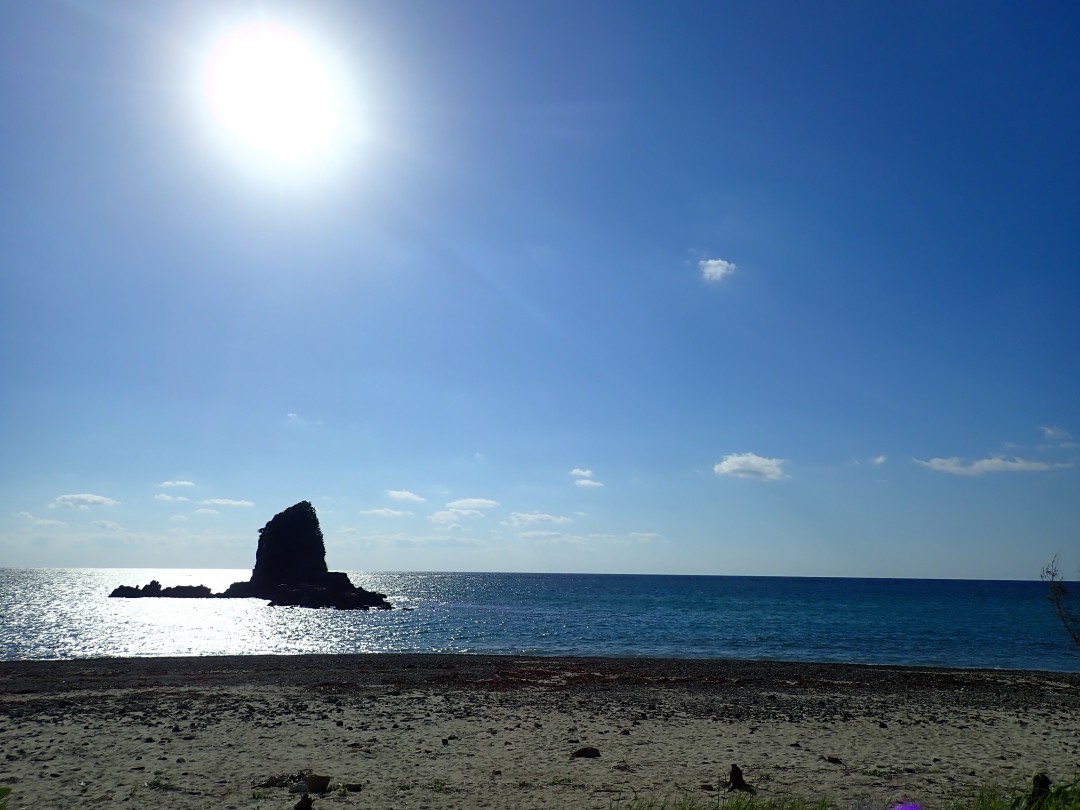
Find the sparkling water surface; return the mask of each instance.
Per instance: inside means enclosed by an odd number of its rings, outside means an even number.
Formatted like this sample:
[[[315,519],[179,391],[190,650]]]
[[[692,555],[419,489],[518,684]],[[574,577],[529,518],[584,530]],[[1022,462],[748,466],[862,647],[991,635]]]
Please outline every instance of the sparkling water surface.
[[[107,594],[119,584],[143,585],[155,578],[164,585],[205,584],[216,592],[250,576],[249,570],[193,569],[0,569],[0,660],[265,654],[406,652],[726,658],[1080,671],[1080,654],[1069,642],[1046,600],[1046,586],[1040,582],[745,577],[348,572],[354,583],[387,595],[398,610],[362,612],[269,607],[265,601],[250,599],[110,599]]]

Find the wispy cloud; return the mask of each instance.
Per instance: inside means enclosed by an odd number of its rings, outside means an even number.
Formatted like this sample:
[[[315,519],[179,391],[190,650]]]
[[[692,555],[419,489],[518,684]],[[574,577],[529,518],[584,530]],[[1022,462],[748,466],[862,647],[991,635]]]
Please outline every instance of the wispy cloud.
[[[207,508],[199,508],[194,511],[195,514],[210,515],[215,515],[219,514],[218,510]]]
[[[171,480],[162,482],[158,485],[163,488],[182,487],[189,487],[194,486],[194,482],[185,480]]]
[[[875,465],[879,466],[884,464],[887,460],[887,456],[883,455],[879,455],[874,458],[870,460]]]
[[[159,493],[154,496],[155,500],[166,502],[185,502],[189,500],[186,496],[174,496],[164,493]]]
[[[470,509],[450,508],[450,509],[439,511],[432,514],[429,518],[432,522],[443,524],[447,524],[456,523],[457,520],[465,518],[483,518],[484,516],[481,511],[474,509]]]
[[[574,468],[570,470],[569,474],[576,479],[574,483],[578,486],[589,488],[590,487],[595,488],[604,486],[604,484],[594,478],[594,472],[590,469],[578,468]]]
[[[454,509],[487,509],[499,506],[499,502],[490,499],[482,498],[465,498],[456,500],[446,503],[447,507]]]
[[[1017,457],[992,456],[965,464],[959,457],[941,458],[933,458],[928,460],[912,459],[915,463],[935,471],[955,475],[973,477],[996,472],[1040,472],[1071,467],[1073,464],[1059,463],[1055,464]]]
[[[397,510],[389,508],[377,508],[373,509],[359,510],[359,514],[384,517],[402,517],[411,515],[412,513],[407,511]]]
[[[714,471],[717,475],[721,475],[762,480],[780,480],[788,477],[784,471],[783,465],[787,463],[787,459],[769,458],[749,453],[735,453],[726,455],[721,462],[714,465]]]
[[[566,536],[564,533],[556,531],[533,530],[519,532],[518,536],[523,539],[544,541],[562,538]]]
[[[243,507],[255,507],[254,502],[247,500],[242,500],[223,498],[213,498],[199,501],[200,504],[210,506]]]
[[[124,528],[119,524],[112,521],[104,520],[95,520],[92,525],[103,530],[113,532],[119,532],[124,531]]]
[[[1072,435],[1064,429],[1056,426],[1042,426],[1040,428],[1046,440],[1055,441],[1067,441],[1072,439]]]
[[[698,266],[702,277],[705,281],[712,282],[718,282],[731,275],[737,270],[736,264],[730,261],[720,258],[714,258],[710,259],[706,258],[699,261]]]
[[[391,499],[420,503],[426,502],[426,499],[408,490],[387,490],[386,493]]]
[[[13,514],[13,517],[23,520],[32,522],[34,525],[43,526],[49,526],[53,527],[66,526],[66,522],[59,520],[40,518],[35,518],[34,514],[24,511]]]
[[[539,523],[560,524],[566,524],[572,522],[571,518],[567,517],[536,512],[526,513],[516,512],[512,512],[506,524],[512,526],[531,525]]]
[[[84,493],[80,494],[73,494],[58,496],[53,502],[49,504],[49,508],[71,508],[83,510],[87,509],[92,506],[113,506],[118,504],[119,502],[113,499],[103,496],[93,494]]]

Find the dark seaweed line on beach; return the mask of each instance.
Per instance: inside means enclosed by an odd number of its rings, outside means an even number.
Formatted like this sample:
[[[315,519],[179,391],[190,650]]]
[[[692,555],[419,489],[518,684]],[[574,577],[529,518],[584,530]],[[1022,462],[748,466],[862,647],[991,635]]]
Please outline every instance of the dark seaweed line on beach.
[[[785,693],[876,694],[963,693],[965,702],[980,705],[1006,704],[1014,708],[1051,702],[1080,706],[1080,673],[1004,670],[968,670],[852,664],[686,659],[489,656],[434,654],[368,654],[360,655],[240,656],[218,657],[94,659],[0,662],[0,694],[8,695],[155,687],[297,686],[339,690],[375,686],[479,688],[493,690],[529,688],[589,690],[619,687],[656,687],[693,691],[752,693],[771,690]]]

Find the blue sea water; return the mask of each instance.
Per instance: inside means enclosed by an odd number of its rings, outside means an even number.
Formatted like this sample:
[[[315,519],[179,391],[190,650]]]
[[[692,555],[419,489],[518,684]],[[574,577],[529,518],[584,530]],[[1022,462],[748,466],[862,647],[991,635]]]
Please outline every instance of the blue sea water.
[[[1080,652],[1071,645],[1045,597],[1046,587],[1042,582],[694,576],[349,572],[354,583],[387,594],[400,610],[372,612],[271,608],[262,600],[109,599],[107,595],[117,585],[161,581],[163,585],[204,584],[217,591],[250,575],[248,570],[168,569],[0,569],[0,660],[59,659],[106,657],[390,652],[692,657],[1080,671]]]

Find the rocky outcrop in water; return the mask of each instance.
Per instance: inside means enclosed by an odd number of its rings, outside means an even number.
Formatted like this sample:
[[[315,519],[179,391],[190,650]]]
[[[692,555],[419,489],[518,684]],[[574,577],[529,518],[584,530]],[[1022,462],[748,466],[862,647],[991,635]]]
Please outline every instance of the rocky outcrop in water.
[[[260,530],[255,564],[249,581],[233,583],[224,593],[215,595],[206,586],[179,586],[165,589],[155,580],[143,588],[126,586],[117,587],[109,596],[130,598],[163,596],[194,598],[218,597],[223,598],[260,598],[270,600],[272,605],[318,608],[329,607],[340,609],[391,609],[385,596],[353,585],[345,573],[329,571],[326,564],[324,540],[315,510],[310,502],[303,501],[279,513]]]
[[[168,587],[163,587],[157,580],[153,580],[144,587],[118,586],[109,596],[116,597],[134,598],[149,597],[196,598],[206,598],[214,596],[210,588],[202,585],[192,586],[184,585]]]

